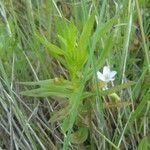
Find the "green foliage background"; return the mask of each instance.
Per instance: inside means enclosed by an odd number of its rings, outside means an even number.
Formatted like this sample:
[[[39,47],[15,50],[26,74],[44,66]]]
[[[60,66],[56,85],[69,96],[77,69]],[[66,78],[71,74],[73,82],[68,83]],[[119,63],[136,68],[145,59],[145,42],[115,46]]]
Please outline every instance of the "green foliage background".
[[[148,0],[121,0],[37,0],[0,0],[0,12],[1,16],[0,23],[0,149],[55,149],[84,149],[109,149],[129,149],[148,150],[150,147],[149,142],[149,130],[150,70],[150,55],[149,49],[150,29],[149,4]],[[117,71],[117,75],[115,81],[109,84],[109,89],[105,91],[101,90],[102,86],[97,79],[96,72],[102,69],[104,65],[109,65],[111,69]]]

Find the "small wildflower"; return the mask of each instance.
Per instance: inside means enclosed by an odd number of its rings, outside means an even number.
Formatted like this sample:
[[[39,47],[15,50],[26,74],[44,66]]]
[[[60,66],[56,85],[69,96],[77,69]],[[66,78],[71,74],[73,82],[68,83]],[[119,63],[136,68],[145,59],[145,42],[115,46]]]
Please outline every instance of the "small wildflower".
[[[115,79],[115,75],[118,73],[115,71],[111,71],[109,67],[110,66],[104,66],[103,71],[103,73],[102,73],[98,71],[97,74],[97,78],[102,81],[108,83],[110,81],[114,81]]]
[[[105,83],[103,87],[102,86],[102,90],[107,90],[108,89],[107,84],[108,82],[116,80],[115,79],[115,75],[118,73],[115,71],[111,71],[109,67],[110,66],[104,66],[103,69],[103,73],[102,73],[98,71],[97,74],[97,78],[103,82],[104,83]],[[117,102],[121,100],[121,98],[115,93],[113,93],[109,95],[111,97],[112,101]]]
[[[118,73],[115,71],[111,71],[109,67],[110,66],[104,66],[103,69],[103,73],[102,73],[98,71],[97,74],[97,78],[106,84],[104,86],[102,89],[104,90],[109,89],[107,87],[107,83],[111,81],[114,81],[115,79],[115,75]]]

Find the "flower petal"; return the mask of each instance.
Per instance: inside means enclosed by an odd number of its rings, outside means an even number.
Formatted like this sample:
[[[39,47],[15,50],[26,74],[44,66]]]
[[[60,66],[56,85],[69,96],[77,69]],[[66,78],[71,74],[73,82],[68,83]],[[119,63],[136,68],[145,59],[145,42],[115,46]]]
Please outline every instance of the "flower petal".
[[[104,76],[108,76],[110,74],[110,70],[109,66],[104,66],[103,69],[103,74]]]
[[[98,70],[97,74],[97,78],[100,80],[105,81],[105,79],[104,75],[100,72]]]
[[[110,78],[112,78],[118,73],[115,71],[111,71],[110,74]]]

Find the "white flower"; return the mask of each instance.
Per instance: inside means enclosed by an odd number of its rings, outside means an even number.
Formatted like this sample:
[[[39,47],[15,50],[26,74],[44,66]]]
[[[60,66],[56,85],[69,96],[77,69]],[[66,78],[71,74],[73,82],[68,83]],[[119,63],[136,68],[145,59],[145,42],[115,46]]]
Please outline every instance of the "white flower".
[[[115,71],[111,71],[109,67],[110,66],[104,66],[103,69],[103,73],[102,73],[98,71],[97,73],[97,77],[98,79],[107,83],[110,81],[114,81],[115,79],[115,75],[118,73]]]

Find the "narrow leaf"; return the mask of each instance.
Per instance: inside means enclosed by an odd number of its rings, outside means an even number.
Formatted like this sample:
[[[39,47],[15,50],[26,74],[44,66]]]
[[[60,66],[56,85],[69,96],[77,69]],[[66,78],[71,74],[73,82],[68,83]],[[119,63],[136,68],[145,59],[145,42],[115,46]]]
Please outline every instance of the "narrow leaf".
[[[91,15],[88,20],[84,27],[81,35],[80,38],[78,45],[79,45],[79,49],[81,49],[82,50],[83,49],[84,51],[87,46],[89,38],[91,34],[91,30],[92,31],[95,18],[95,16],[93,15]]]
[[[145,136],[147,137],[144,137],[141,141],[138,146],[138,150],[149,150],[150,148],[149,140],[150,142],[150,136]]]
[[[70,95],[70,94],[72,91],[68,89],[62,87],[52,86],[50,87],[52,88],[41,88],[30,90],[24,91],[19,94],[26,96],[39,97],[44,97],[53,96],[64,97],[68,97],[69,99]]]
[[[64,51],[55,45],[49,42],[45,37],[41,37],[39,34],[35,34],[35,36],[39,42],[40,42],[48,49],[52,56],[63,55],[65,54]]]

